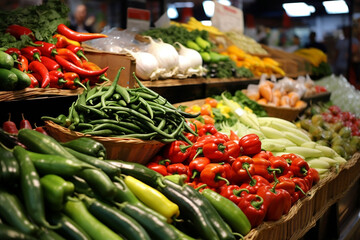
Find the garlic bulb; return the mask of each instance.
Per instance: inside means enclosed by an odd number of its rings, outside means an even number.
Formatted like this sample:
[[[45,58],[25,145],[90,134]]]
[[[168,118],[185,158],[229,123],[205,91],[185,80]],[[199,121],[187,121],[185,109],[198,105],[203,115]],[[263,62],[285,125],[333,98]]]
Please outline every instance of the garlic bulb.
[[[197,68],[202,65],[202,58],[199,52],[193,49],[188,48],[182,45],[181,43],[177,42],[176,41],[177,46],[178,44],[180,48],[179,51],[179,55],[184,57],[188,59],[189,63],[188,65],[193,68]]]
[[[170,44],[162,42],[163,41],[157,42],[155,42],[151,37],[147,37],[150,41],[149,47],[148,48],[148,52],[154,55],[154,56],[157,60],[160,68],[164,68],[167,72],[172,72],[174,68],[178,67],[179,61],[179,55],[175,48]]]
[[[143,51],[135,52],[134,52],[127,50],[128,54],[129,53],[135,58],[136,62],[136,75],[142,79],[147,80],[153,80],[158,79],[158,78],[165,70],[166,69],[160,68],[159,69],[159,65],[157,59],[151,54],[147,52],[141,52]]]

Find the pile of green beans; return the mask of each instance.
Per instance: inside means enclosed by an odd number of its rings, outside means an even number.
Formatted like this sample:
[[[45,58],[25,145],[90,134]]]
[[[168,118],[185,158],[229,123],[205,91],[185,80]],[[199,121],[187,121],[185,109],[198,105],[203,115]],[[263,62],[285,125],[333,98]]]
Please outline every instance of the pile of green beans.
[[[120,86],[118,82],[122,68],[120,68],[115,79],[110,86],[103,85],[85,89],[82,94],[78,95],[78,99],[72,104],[67,115],[61,114],[56,118],[45,116],[41,118],[44,120],[50,120],[71,130],[95,136],[130,138],[136,138],[146,140],[157,140],[163,142],[171,142],[180,139],[191,143],[184,135],[184,131],[197,135],[186,122],[186,118],[194,118],[198,116],[184,112],[170,104],[166,99],[157,93],[143,85],[135,75],[134,76],[139,87],[131,89]]]

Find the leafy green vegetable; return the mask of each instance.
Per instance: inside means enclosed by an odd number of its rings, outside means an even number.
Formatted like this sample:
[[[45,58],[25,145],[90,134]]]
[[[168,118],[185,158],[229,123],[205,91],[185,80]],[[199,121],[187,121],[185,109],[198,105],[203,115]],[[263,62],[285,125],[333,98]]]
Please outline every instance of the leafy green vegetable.
[[[22,8],[18,8],[14,10],[10,11],[0,11],[0,46],[7,48],[11,47],[15,47],[20,48],[26,46],[32,40],[26,36],[19,40],[17,40],[9,34],[5,34],[5,30],[9,25],[16,24],[26,27],[33,31],[36,39],[40,41],[44,41],[54,43],[52,36],[57,30],[57,26],[61,23],[69,25],[68,16],[70,10],[68,6],[64,4],[62,0],[48,0],[43,3],[44,4]]]
[[[253,73],[248,69],[244,67],[237,67],[235,62],[230,59],[226,59],[228,60],[224,60],[217,63],[204,64],[204,67],[208,70],[206,74],[207,77],[214,78],[228,78],[232,77],[241,78],[249,78],[253,77]]]

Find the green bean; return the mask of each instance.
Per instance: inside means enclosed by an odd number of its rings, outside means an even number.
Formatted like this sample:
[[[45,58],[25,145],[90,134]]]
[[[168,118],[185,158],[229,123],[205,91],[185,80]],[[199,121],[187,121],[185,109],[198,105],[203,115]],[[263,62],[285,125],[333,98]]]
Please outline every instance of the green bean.
[[[119,85],[117,85],[115,89],[116,92],[120,94],[126,103],[130,103],[130,97],[129,93],[127,89]]]
[[[166,123],[166,119],[165,118],[161,119],[161,120],[158,126],[157,127],[158,129],[163,130],[164,126],[165,128]]]
[[[151,133],[145,133],[139,134],[141,133],[135,134],[130,134],[118,136],[116,137],[123,138],[135,138],[142,139],[146,140],[151,138],[152,137],[157,135],[156,131]]]
[[[139,119],[139,121],[145,123],[143,124],[151,129],[151,130],[156,132],[161,136],[165,138],[173,138],[173,136],[159,129],[154,125],[153,124],[143,120],[144,119]]]
[[[82,131],[82,133],[91,135],[102,136],[109,136],[114,133],[113,132],[113,131],[109,129],[101,129],[103,130],[94,131],[90,130],[92,131]]]
[[[71,124],[73,119],[73,114],[75,106],[75,102],[74,101],[69,109],[69,113],[68,116],[65,121],[65,124],[68,128]]]
[[[135,109],[133,110],[138,110],[140,108],[141,104],[141,103],[140,101],[137,105],[132,103],[131,105],[130,103],[130,108]]]
[[[179,138],[186,142],[190,145],[194,145],[193,144],[183,133],[180,133],[179,136]],[[186,123],[185,125],[187,125]]]
[[[101,102],[103,107],[107,106],[106,105],[105,103],[106,99],[113,95],[114,92],[118,83],[120,76],[121,72],[124,68],[125,67],[121,67],[118,71],[118,72],[113,82],[110,87],[106,92],[101,95]]]
[[[107,106],[106,106],[101,109],[109,109],[119,111],[123,111],[127,112],[132,115],[151,123],[154,124],[153,120],[152,120],[148,117],[132,109],[123,107]]]
[[[123,100],[122,99],[118,101],[118,104],[121,106],[126,107],[127,105],[127,103]]]
[[[79,104],[79,106],[78,104],[79,108],[86,111],[87,110],[89,110],[90,113],[93,113],[103,118],[109,118],[109,116],[104,112],[92,107],[87,105]]]
[[[153,119],[153,111],[148,102],[146,101],[141,97],[139,99],[140,103],[142,103],[146,109],[151,119]]]
[[[140,96],[141,95],[136,95],[130,98],[130,103],[132,103],[138,101],[138,100]]]
[[[144,115],[148,115],[149,113],[144,109],[142,108],[137,109],[138,112]]]
[[[94,126],[92,124],[86,123],[79,123],[76,127],[76,128],[78,131],[81,130],[89,129],[93,129]]]
[[[112,99],[117,100],[121,99],[121,95],[119,93],[115,93],[112,95]]]
[[[160,95],[155,96],[145,92],[138,92],[137,94],[141,97],[147,100],[153,100],[158,99]]]
[[[160,108],[167,112],[174,113],[178,112],[175,110],[177,109],[172,109],[162,105],[155,102],[153,102],[149,101],[148,104],[152,106]]]
[[[135,133],[135,131],[128,129],[112,123],[104,123],[100,124],[94,127],[93,131],[101,130],[104,129],[108,129],[113,130],[118,132],[122,132],[126,133],[131,134]]]
[[[183,131],[185,121],[183,120],[178,126],[176,130],[171,134],[169,134],[173,137],[171,138],[177,138],[180,132],[182,132],[182,129]]]

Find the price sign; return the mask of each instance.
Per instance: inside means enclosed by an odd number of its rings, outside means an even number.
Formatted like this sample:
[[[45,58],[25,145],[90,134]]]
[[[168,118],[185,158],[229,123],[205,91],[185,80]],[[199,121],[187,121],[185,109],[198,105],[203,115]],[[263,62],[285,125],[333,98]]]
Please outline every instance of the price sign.
[[[214,1],[215,6],[214,13],[213,17],[211,18],[212,24],[213,26],[218,28],[219,30],[224,32],[228,31],[235,30],[242,32],[244,31],[244,19],[242,10],[235,7],[230,6],[226,6],[217,2]]]
[[[127,11],[127,29],[129,29],[135,31],[141,31],[148,30],[150,27],[150,12],[151,11],[142,9],[134,8],[128,8]]]

